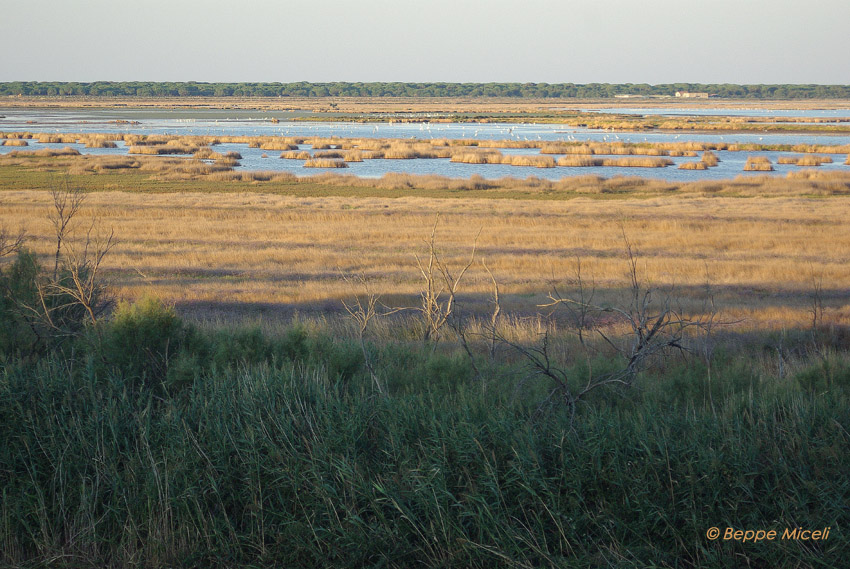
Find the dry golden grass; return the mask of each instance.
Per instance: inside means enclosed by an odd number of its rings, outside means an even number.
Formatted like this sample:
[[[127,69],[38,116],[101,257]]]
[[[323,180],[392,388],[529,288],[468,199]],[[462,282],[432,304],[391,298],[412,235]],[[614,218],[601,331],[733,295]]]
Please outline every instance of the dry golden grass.
[[[720,162],[719,158],[715,153],[710,150],[704,150],[701,160],[706,166],[711,167],[717,166]]]
[[[23,139],[8,139],[3,142],[3,146],[25,147],[29,145],[27,141]]]
[[[107,269],[119,296],[132,299],[151,292],[190,311],[216,308],[236,312],[263,309],[273,319],[277,313],[339,311],[339,300],[354,294],[339,273],[364,273],[389,305],[414,305],[421,282],[413,255],[424,253],[424,241],[439,213],[437,239],[443,256],[451,265],[465,261],[480,227],[477,253],[500,282],[505,312],[533,313],[555,282],[566,293],[580,257],[585,280],[596,287],[599,302],[620,298],[628,282],[622,235],[623,229],[636,247],[641,274],[660,289],[673,284],[686,309],[699,313],[707,277],[710,281],[724,320],[741,320],[742,328],[777,328],[808,323],[813,279],[822,281],[827,320],[850,324],[850,301],[845,293],[850,271],[844,255],[850,248],[850,200],[843,198],[727,198],[673,197],[638,200],[505,201],[480,199],[450,200],[415,198],[298,198],[257,193],[223,193],[137,194],[121,192],[97,192],[88,194],[76,228],[79,235],[94,217],[103,231],[113,226],[120,241],[107,259]],[[0,226],[27,226],[30,246],[47,258],[55,241],[47,214],[51,203],[48,191],[7,190],[0,192]],[[486,271],[476,263],[462,287],[462,302],[472,309],[486,310],[490,283]],[[271,179],[278,174],[222,172],[218,175],[251,180]],[[600,183],[595,177],[587,177],[586,184]]]
[[[339,159],[344,157],[344,151],[338,150],[326,150],[324,151],[317,151],[313,153],[313,158],[328,158]]]
[[[514,166],[528,166],[540,168],[551,168],[556,166],[556,160],[550,156],[526,155],[509,155],[502,158],[502,164],[508,164]]]
[[[591,167],[602,166],[602,158],[595,158],[591,156],[577,155],[566,155],[559,157],[557,163],[559,166],[572,167]]]
[[[178,143],[169,142],[163,145],[133,145],[128,148],[128,154],[155,155],[176,155],[193,154],[201,149],[196,146],[182,145]]]
[[[193,158],[198,159],[218,160],[224,158],[223,155],[214,151],[208,147],[202,147],[193,153]]]
[[[450,162],[473,164],[502,164],[505,157],[501,152],[494,150],[486,150],[467,148],[460,150],[454,150],[450,158]]]
[[[341,160],[330,159],[314,158],[315,159],[306,160],[303,167],[308,168],[347,168],[348,166],[345,161]]]
[[[761,156],[754,157],[750,156],[747,160],[744,167],[744,171],[773,171],[774,169],[769,159],[765,157]]]
[[[86,148],[118,148],[117,144],[113,141],[102,139],[98,139],[92,138],[85,141]]]
[[[309,151],[304,150],[302,151],[285,151],[281,153],[280,158],[283,159],[287,159],[310,160],[311,156]]]
[[[672,157],[694,157],[698,155],[696,151],[690,150],[669,150],[666,155]]]
[[[266,150],[282,151],[293,150],[298,150],[299,148],[297,144],[285,142],[285,141],[278,142],[274,141],[270,141],[266,142],[259,143],[259,148]]]
[[[806,155],[804,156],[781,156],[776,160],[780,164],[792,164],[800,166],[820,166],[821,164],[834,162],[830,156],[816,155]]]
[[[675,163],[668,158],[646,157],[626,157],[614,159],[610,158],[603,159],[602,166],[622,167],[655,168],[665,167]]]
[[[80,152],[77,150],[70,147],[65,147],[61,149],[43,148],[38,150],[28,151],[13,151],[4,156],[6,159],[13,158],[21,158],[25,159],[30,157],[43,158],[65,157],[74,156],[80,156]]]
[[[71,143],[76,143],[78,139],[78,136],[73,134],[63,134],[39,133],[36,140],[40,143],[62,143],[66,144]]]
[[[695,161],[693,162],[684,162],[679,165],[677,169],[688,170],[708,170],[708,164],[702,161]]]
[[[387,148],[383,153],[383,159],[400,159],[404,160],[411,159],[415,159],[419,157],[418,153],[413,148],[399,147]]]

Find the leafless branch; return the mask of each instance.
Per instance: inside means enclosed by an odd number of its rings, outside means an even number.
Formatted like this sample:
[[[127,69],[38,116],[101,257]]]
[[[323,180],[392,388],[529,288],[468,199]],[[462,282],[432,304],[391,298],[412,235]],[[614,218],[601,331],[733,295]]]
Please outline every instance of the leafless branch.
[[[478,238],[481,233],[480,229],[474,241],[469,261],[455,273],[445,262],[440,259],[436,241],[436,230],[440,218],[437,218],[427,241],[428,251],[428,258],[426,263],[416,255],[417,265],[424,282],[424,287],[420,294],[420,305],[417,309],[421,314],[424,326],[423,339],[426,343],[433,341],[435,346],[439,340],[442,328],[452,318],[456,303],[457,293],[462,279],[474,262]]]
[[[53,186],[51,192],[53,208],[47,216],[53,225],[57,243],[54,258],[54,266],[53,279],[57,281],[62,247],[64,243],[72,221],[81,208],[86,196],[80,188],[70,186],[69,182],[65,178],[62,187]]]
[[[21,250],[26,239],[25,231],[22,228],[17,234],[13,234],[8,231],[6,227],[0,227],[0,258],[14,254]]]
[[[363,291],[355,294],[351,302],[342,301],[343,307],[357,326],[358,337],[366,367],[375,386],[379,393],[384,394],[384,390],[381,384],[370,353],[366,345],[366,334],[371,322],[378,317],[387,316],[401,311],[403,308],[389,308],[380,303],[380,297],[371,288],[365,274],[359,274],[352,276],[347,276],[343,273],[342,277],[354,290],[361,289]],[[383,311],[379,311],[379,306],[384,307]]]
[[[595,287],[587,286],[582,274],[581,261],[577,261],[575,277],[572,283],[573,295],[564,295],[555,286],[542,307],[567,309],[588,363],[588,372],[585,378],[571,377],[566,368],[553,363],[548,330],[537,345],[530,347],[501,338],[523,356],[538,376],[548,378],[553,384],[553,391],[546,401],[552,401],[557,393],[569,407],[572,417],[575,412],[575,406],[590,393],[605,386],[618,385],[630,388],[641,373],[655,359],[671,351],[687,351],[690,347],[684,342],[689,329],[706,329],[703,319],[688,317],[668,296],[659,301],[655,300],[655,289],[643,283],[638,266],[637,256],[632,244],[623,231],[624,244],[629,284],[628,301],[625,306],[604,306],[594,303]],[[593,371],[588,335],[592,331],[618,354],[623,363],[617,370],[599,374]],[[594,323],[604,314],[612,315],[627,331],[624,336],[616,339]]]

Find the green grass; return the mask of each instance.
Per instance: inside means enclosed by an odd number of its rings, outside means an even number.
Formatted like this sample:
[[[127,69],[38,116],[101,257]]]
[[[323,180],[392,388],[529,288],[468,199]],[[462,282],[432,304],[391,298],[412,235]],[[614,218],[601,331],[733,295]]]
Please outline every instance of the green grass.
[[[106,171],[93,175],[81,175],[67,174],[62,168],[51,168],[46,161],[44,169],[35,169],[14,165],[0,165],[0,188],[42,190],[49,191],[57,185],[57,180],[67,178],[69,184],[86,192],[99,191],[127,191],[157,193],[173,193],[196,192],[208,193],[231,192],[257,192],[298,197],[368,197],[391,198],[407,197],[517,199],[546,200],[571,199],[579,196],[573,191],[539,191],[513,188],[473,189],[432,188],[425,189],[407,188],[382,188],[339,183],[327,184],[301,179],[296,181],[239,182],[206,179],[190,180],[169,180],[155,179],[149,172],[125,171]],[[614,194],[579,194],[583,197],[610,199]]]
[[[542,389],[516,380],[521,365],[505,360],[486,368],[483,381],[476,380],[465,357],[453,348],[435,351],[404,342],[370,345],[389,394],[376,395],[355,343],[300,324],[272,337],[255,330],[191,329],[150,301],[123,307],[109,324],[70,347],[27,361],[8,357],[0,368],[0,488],[0,564],[16,566],[339,567],[739,567],[744,556],[753,567],[837,567],[847,555],[850,429],[850,362],[840,354],[781,379],[766,374],[744,352],[717,358],[710,383],[703,367],[695,361],[674,361],[643,379],[643,389],[624,392],[600,391],[571,419],[558,409],[534,418]],[[708,540],[704,533],[711,527],[745,529],[833,528],[826,542],[779,541],[748,544]]]

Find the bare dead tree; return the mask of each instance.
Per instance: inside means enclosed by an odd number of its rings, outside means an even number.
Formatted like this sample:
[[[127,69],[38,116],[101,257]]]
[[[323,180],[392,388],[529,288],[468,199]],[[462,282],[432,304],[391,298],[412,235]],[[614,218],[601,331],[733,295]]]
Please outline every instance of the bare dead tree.
[[[96,325],[100,317],[111,304],[102,272],[104,259],[115,244],[114,229],[104,236],[95,232],[97,220],[93,219],[86,232],[85,237],[78,240],[72,239],[73,222],[80,211],[85,196],[79,189],[68,186],[67,181],[62,188],[54,187],[51,191],[53,207],[48,216],[54,228],[57,246],[54,256],[54,267],[52,275],[39,277],[36,283],[37,297],[33,303],[22,304],[19,308],[39,337],[59,339],[76,335],[87,325]]]
[[[367,370],[378,392],[383,395],[384,391],[374,365],[373,359],[366,345],[366,335],[371,323],[377,318],[400,312],[403,308],[388,308],[380,302],[380,297],[372,290],[365,274],[358,274],[350,277],[343,274],[342,278],[355,289],[359,288],[363,291],[355,294],[351,302],[342,301],[343,307],[357,326],[358,337]]]
[[[456,304],[457,293],[462,279],[474,262],[479,232],[474,241],[469,261],[458,270],[454,272],[440,257],[436,242],[436,230],[439,221],[439,217],[435,222],[429,238],[426,242],[428,249],[428,258],[425,263],[416,255],[417,265],[424,282],[424,287],[420,294],[420,305],[416,310],[420,312],[424,324],[423,341],[427,343],[433,341],[434,349],[439,340],[442,328],[453,316]]]
[[[568,407],[572,419],[577,404],[593,391],[606,386],[619,386],[628,388],[633,386],[639,375],[654,359],[672,351],[688,351],[684,340],[688,329],[704,326],[702,320],[689,318],[666,297],[659,301],[654,300],[655,288],[643,284],[638,269],[637,259],[633,247],[624,234],[629,283],[629,301],[626,306],[602,306],[593,302],[594,288],[585,286],[579,262],[573,287],[577,293],[573,296],[565,296],[555,289],[548,295],[548,302],[541,304],[540,308],[566,308],[571,315],[574,328],[588,360],[588,371],[585,378],[573,377],[568,370],[554,361],[549,328],[545,330],[539,343],[530,347],[501,337],[525,358],[535,375],[547,378],[552,384],[549,394],[537,411],[559,399]],[[587,336],[592,331],[618,354],[623,363],[617,370],[596,374],[590,365],[590,347]],[[603,315],[608,315],[628,331],[620,338],[615,338],[600,326],[593,323]]]
[[[64,278],[56,279],[49,284],[51,294],[68,297],[70,303],[75,303],[84,310],[90,323],[96,325],[100,316],[107,307],[108,303],[105,297],[106,287],[102,277],[102,265],[104,258],[115,244],[114,230],[110,230],[109,234],[104,237],[92,236],[95,222],[93,221],[87,232],[85,239],[80,247],[76,247],[69,241],[65,242],[66,257],[63,268],[68,275]]]
[[[811,316],[811,329],[812,345],[815,352],[820,354],[823,350],[824,336],[824,306],[823,275],[816,273],[814,268],[810,266],[811,289],[809,295],[809,312]]]
[[[491,315],[488,324],[488,351],[491,364],[495,361],[498,342],[498,329],[501,313],[501,309],[500,292],[497,280],[489,268],[483,260],[481,264],[488,274],[491,280],[493,287],[492,297],[491,302],[493,306]]]
[[[57,281],[62,247],[70,228],[71,222],[80,210],[85,199],[85,195],[80,188],[71,186],[66,178],[62,187],[52,186],[51,193],[53,208],[47,216],[53,225],[56,238],[56,249],[54,257],[53,281]]]

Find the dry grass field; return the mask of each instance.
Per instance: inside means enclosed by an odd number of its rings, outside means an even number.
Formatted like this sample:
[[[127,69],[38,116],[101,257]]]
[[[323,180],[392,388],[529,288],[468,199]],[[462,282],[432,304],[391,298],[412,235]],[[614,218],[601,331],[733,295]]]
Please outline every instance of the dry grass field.
[[[583,279],[597,288],[598,300],[616,302],[628,284],[623,233],[633,243],[642,277],[693,313],[701,312],[708,283],[724,319],[738,321],[741,329],[803,327],[810,324],[814,290],[820,289],[825,321],[850,325],[850,201],[843,197],[815,198],[798,196],[737,198],[685,196],[605,200],[578,198],[566,201],[414,198],[298,197],[260,193],[170,193],[148,194],[113,191],[88,193],[77,223],[77,233],[82,235],[94,218],[101,232],[113,227],[119,241],[105,263],[118,297],[136,298],[151,292],[196,317],[239,318],[261,314],[270,319],[341,311],[340,301],[358,292],[342,276],[362,273],[389,305],[414,305],[422,284],[415,258],[427,256],[426,239],[438,217],[437,238],[440,253],[451,267],[463,266],[476,243],[476,261],[461,285],[462,300],[470,309],[487,310],[492,283],[479,261],[484,261],[500,284],[505,312],[523,315],[534,313],[554,285],[567,292],[580,258]],[[7,189],[0,193],[0,226],[26,228],[30,238],[28,245],[47,257],[55,243],[47,214],[52,202],[48,191]]]

